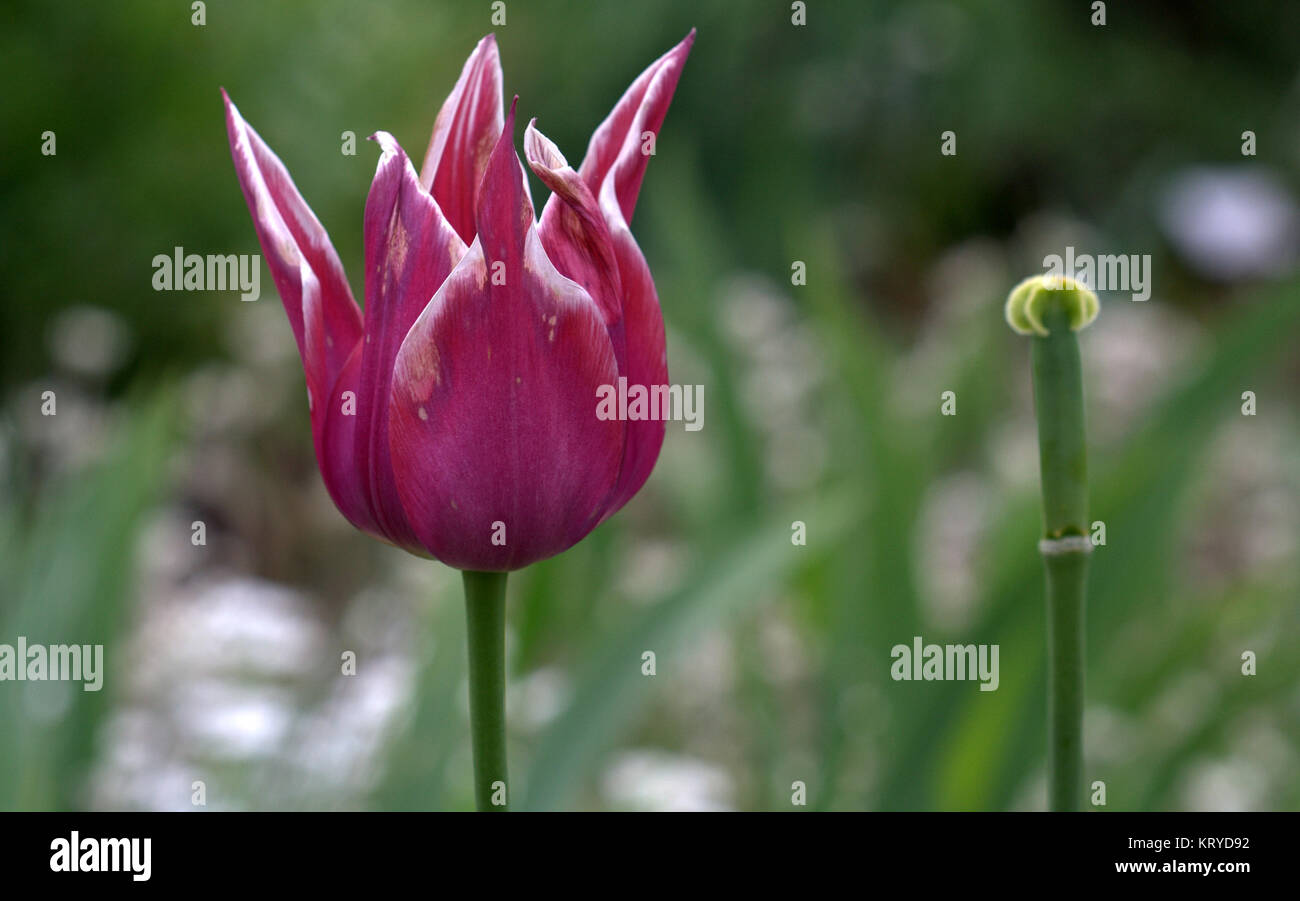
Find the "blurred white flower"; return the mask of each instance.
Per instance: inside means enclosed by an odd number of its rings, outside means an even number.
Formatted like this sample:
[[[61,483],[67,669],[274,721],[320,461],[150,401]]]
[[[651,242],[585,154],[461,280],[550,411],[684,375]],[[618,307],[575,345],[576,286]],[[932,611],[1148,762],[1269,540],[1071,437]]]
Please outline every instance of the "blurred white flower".
[[[1300,212],[1282,180],[1265,170],[1197,167],[1175,176],[1160,203],[1160,219],[1170,241],[1190,266],[1205,276],[1225,281],[1242,278],[1278,275],[1293,269],[1296,261],[1297,241],[1300,237]]]
[[[52,357],[57,365],[74,374],[101,377],[111,375],[122,363],[130,346],[130,331],[121,316],[103,308],[79,305],[64,310],[55,319],[49,331],[49,346]]]
[[[654,811],[720,811],[730,809],[731,779],[722,767],[695,758],[648,750],[632,750],[620,754],[606,770],[601,780],[601,792],[613,806]]]

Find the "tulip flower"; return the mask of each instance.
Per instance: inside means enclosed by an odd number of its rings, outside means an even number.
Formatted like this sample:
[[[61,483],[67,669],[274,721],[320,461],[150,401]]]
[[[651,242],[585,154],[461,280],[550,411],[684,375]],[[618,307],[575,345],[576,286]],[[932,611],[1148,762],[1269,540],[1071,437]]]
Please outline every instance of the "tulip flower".
[[[278,159],[225,95],[227,129],[236,172],[303,361],[316,457],[325,486],[338,509],[356,527],[389,543],[464,571],[470,639],[471,714],[479,808],[505,809],[504,708],[504,574],[567,550],[629,501],[649,477],[664,439],[663,421],[602,419],[596,416],[598,389],[621,379],[647,388],[668,383],[664,328],[654,282],[629,226],[653,144],[694,39],[694,31],[638,76],[594,134],[578,169],[530,122],[524,134],[525,158],[552,195],[537,218],[514,144],[515,102],[504,112],[502,72],[494,36],[480,40],[437,116],[419,174],[392,134],[373,134],[381,153],[364,212],[365,308],[359,309],[331,241]]]

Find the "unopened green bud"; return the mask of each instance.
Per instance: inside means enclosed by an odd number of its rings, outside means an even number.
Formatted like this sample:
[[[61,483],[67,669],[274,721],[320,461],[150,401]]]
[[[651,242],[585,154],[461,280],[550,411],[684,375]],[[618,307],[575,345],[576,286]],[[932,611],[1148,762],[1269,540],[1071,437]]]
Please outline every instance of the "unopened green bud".
[[[1067,277],[1051,275],[1036,275],[1021,281],[1011,292],[1005,306],[1006,320],[1013,330],[1022,335],[1047,336],[1049,332],[1044,323],[1044,315],[1050,304],[1060,304],[1066,312],[1070,330],[1078,331],[1089,325],[1099,314],[1099,302],[1096,294],[1075,280]]]

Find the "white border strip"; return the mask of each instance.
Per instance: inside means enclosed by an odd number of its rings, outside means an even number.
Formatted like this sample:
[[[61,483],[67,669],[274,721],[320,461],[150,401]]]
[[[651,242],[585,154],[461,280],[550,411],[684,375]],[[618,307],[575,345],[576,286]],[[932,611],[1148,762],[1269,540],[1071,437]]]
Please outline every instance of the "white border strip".
[[[1058,538],[1040,540],[1038,547],[1041,554],[1045,556],[1056,556],[1071,553],[1092,553],[1093,547],[1090,536],[1071,535]]]

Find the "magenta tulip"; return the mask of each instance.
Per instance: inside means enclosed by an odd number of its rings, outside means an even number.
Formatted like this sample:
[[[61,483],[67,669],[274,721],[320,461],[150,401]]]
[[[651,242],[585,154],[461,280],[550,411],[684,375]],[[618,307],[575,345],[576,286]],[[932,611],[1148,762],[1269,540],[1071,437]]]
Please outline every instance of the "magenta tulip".
[[[517,569],[566,550],[628,502],[649,477],[664,438],[663,421],[601,419],[596,415],[598,388],[626,378],[631,386],[667,384],[664,326],[653,279],[629,227],[648,159],[648,145],[663,122],[695,32],[641,73],[596,131],[577,170],[531,122],[523,135],[527,163],[553,194],[536,219],[524,172],[513,145],[515,107],[504,113],[501,70],[495,38],[480,40],[436,119],[420,175],[391,134],[374,134],[382,152],[364,212],[365,309],[359,309],[327,234],[298,192],[283,165],[225,96],[227,127],[234,162],[267,262],[289,318],[304,366],[316,456],[326,486],[337,507],[355,526],[395,545],[461,569],[499,572]]]

